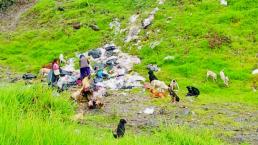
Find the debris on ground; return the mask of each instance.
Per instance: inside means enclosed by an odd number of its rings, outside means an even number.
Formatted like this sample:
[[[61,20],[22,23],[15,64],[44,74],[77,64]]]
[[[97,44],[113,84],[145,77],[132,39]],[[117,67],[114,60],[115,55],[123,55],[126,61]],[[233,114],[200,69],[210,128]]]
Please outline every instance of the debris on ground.
[[[148,64],[147,67],[148,70],[157,72],[160,71],[160,67],[159,69],[158,65],[154,64]]]
[[[21,77],[25,80],[29,80],[37,78],[37,76],[30,73],[27,73],[25,74]]]
[[[109,24],[109,27],[114,30],[115,35],[119,33],[120,33],[121,29],[121,27],[120,29],[121,25],[118,18],[115,18],[114,21]]]
[[[148,114],[149,115],[153,114],[155,109],[153,108],[155,107],[149,107],[147,108],[146,108],[142,111],[138,112],[141,113]]]
[[[258,69],[256,69],[252,71],[253,76],[254,75],[258,74]]]
[[[220,0],[220,4],[224,6],[227,6],[227,1],[225,0]]]
[[[80,22],[76,22],[72,24],[72,27],[76,30],[80,29],[81,27],[81,26]]]
[[[156,7],[156,8],[153,9],[147,18],[143,20],[142,25],[143,28],[145,29],[149,28],[147,27],[151,25],[153,20],[154,20],[154,16],[157,12],[157,11],[160,9]]]
[[[99,31],[100,29],[97,25],[93,24],[90,24],[89,26],[91,29],[95,31]]]
[[[171,61],[175,60],[175,56],[167,56],[162,60],[169,62],[167,61]]]

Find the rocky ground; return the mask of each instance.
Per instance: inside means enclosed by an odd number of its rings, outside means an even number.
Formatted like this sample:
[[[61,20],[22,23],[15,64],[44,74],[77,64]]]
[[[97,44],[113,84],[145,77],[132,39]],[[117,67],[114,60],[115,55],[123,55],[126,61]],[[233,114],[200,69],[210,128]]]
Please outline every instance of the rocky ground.
[[[0,31],[3,32],[10,31],[14,31],[19,22],[22,15],[23,14],[36,3],[36,0],[33,0],[23,3],[16,4],[7,9],[9,10],[4,12],[0,12]]]
[[[77,114],[77,118],[81,119],[80,123],[107,127],[111,127],[106,124],[96,124],[96,122],[85,119],[84,117],[98,115],[109,117],[125,118],[128,122],[129,128],[137,133],[142,133],[143,130],[148,133],[154,128],[164,125],[186,126],[191,128],[216,130],[216,136],[229,143],[238,144],[246,142],[254,145],[258,144],[258,109],[253,106],[246,105],[239,103],[222,103],[224,104],[212,103],[202,104],[198,103],[198,98],[181,97],[181,102],[177,104],[171,103],[169,97],[161,99],[152,98],[148,92],[143,89],[134,89],[132,90],[127,90],[109,91],[107,96],[103,99],[104,103],[104,107],[99,110],[88,110],[86,106],[86,102],[82,102],[78,104]],[[18,81],[23,81],[21,75],[13,72],[7,67],[0,66],[0,69],[2,73],[0,77],[1,84],[14,83]],[[147,108],[154,108],[154,112],[150,114],[145,114],[144,111]]]
[[[117,116],[121,118],[126,118],[128,122],[128,126],[138,133],[140,133],[142,129],[151,131],[155,127],[162,125],[160,124],[166,125],[187,126],[191,128],[217,130],[215,131],[220,133],[215,135],[228,143],[237,144],[246,142],[254,145],[258,143],[258,110],[249,106],[238,103],[231,103],[217,104],[213,103],[207,104],[198,104],[198,100],[194,98],[183,98],[182,103],[174,104],[170,103],[169,98],[162,99],[164,104],[155,105],[155,102],[161,100],[151,98],[150,95],[143,90],[130,90],[126,91],[111,91],[108,96],[104,98],[105,107],[101,110],[97,111],[86,110],[86,105],[82,103],[78,109],[84,109],[85,116],[97,114],[107,116]],[[147,114],[143,113],[143,110],[149,107],[154,107],[154,114]],[[90,124],[92,123],[85,121]]]

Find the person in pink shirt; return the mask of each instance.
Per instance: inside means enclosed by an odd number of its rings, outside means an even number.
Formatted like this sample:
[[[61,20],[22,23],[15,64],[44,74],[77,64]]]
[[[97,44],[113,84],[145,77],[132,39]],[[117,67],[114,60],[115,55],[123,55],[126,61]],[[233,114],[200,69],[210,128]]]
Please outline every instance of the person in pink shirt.
[[[54,82],[57,82],[59,78],[60,72],[59,62],[58,59],[54,59],[52,63],[52,67],[54,75],[54,79],[55,77]]]

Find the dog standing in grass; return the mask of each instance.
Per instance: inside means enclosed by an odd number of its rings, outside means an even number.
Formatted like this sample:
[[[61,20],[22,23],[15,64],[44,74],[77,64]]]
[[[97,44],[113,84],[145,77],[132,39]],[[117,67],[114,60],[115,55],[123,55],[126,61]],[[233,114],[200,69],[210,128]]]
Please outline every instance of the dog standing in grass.
[[[115,133],[113,133],[114,138],[119,138],[124,136],[125,130],[125,124],[127,123],[125,119],[120,119],[120,121],[118,125]]]
[[[210,78],[215,82],[217,79],[217,74],[214,72],[210,70],[208,70],[207,73],[207,79],[206,77],[207,81],[209,77]]]
[[[225,70],[221,70],[220,72],[220,76],[224,83],[227,88],[229,85],[229,80],[228,76],[225,76],[224,71]]]

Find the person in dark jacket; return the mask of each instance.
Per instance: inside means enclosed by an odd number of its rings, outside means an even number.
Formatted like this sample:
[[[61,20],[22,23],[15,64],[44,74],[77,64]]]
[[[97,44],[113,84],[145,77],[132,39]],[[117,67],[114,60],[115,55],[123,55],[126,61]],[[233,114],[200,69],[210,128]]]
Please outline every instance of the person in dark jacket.
[[[80,67],[80,77],[82,81],[85,77],[86,77],[90,75],[90,71],[89,62],[87,58],[83,55],[81,55],[80,58],[80,63],[79,61]]]

